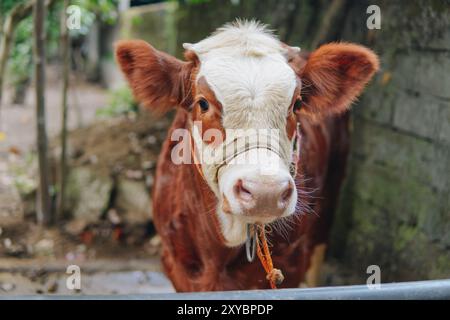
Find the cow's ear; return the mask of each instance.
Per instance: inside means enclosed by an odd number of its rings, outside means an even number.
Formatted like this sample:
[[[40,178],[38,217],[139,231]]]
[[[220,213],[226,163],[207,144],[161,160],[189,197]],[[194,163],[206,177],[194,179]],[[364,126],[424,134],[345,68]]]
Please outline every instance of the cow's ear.
[[[314,116],[331,114],[343,112],[348,109],[351,103],[355,100],[372,77],[379,67],[379,61],[377,55],[369,49],[362,46],[348,43],[330,43],[322,46],[309,55],[305,64],[297,71],[302,82],[302,95],[303,105],[302,112]]]
[[[184,62],[154,48],[146,42],[141,40],[124,40],[116,43],[115,48],[116,58],[122,71],[127,79],[136,99],[145,106],[158,112],[164,112],[175,106],[180,105],[186,108],[190,103],[190,76],[194,65],[192,61]]]

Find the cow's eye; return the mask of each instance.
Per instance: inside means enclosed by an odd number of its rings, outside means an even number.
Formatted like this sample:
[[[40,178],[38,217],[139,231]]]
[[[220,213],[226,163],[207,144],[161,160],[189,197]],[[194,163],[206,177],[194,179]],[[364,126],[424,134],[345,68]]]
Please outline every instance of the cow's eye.
[[[207,100],[203,98],[201,98],[198,103],[202,112],[204,112],[208,111],[209,107],[209,104]]]
[[[293,112],[295,113],[301,110],[302,104],[302,102],[300,98],[297,98],[295,102],[294,103],[293,108]]]

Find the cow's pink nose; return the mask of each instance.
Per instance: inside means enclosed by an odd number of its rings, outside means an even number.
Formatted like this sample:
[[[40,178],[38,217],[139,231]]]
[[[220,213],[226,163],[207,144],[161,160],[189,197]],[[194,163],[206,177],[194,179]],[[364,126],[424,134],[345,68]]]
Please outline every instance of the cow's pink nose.
[[[282,214],[288,205],[293,194],[294,188],[291,179],[287,178],[276,181],[259,181],[244,179],[238,179],[233,188],[234,195],[241,206],[245,214],[259,216],[278,216]]]

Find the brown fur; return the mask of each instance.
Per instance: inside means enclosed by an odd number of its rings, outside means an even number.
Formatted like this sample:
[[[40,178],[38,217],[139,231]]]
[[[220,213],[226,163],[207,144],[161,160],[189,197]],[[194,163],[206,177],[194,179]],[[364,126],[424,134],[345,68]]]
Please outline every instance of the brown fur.
[[[368,49],[352,44],[330,44],[321,47],[309,56],[305,53],[292,55],[289,62],[303,83],[301,92],[304,106],[298,114],[289,118],[287,130],[293,135],[294,119],[301,122],[302,140],[302,150],[299,163],[299,172],[296,180],[300,204],[309,202],[310,208],[315,214],[298,213],[292,220],[284,235],[274,232],[269,237],[274,265],[284,271],[285,280],[281,287],[296,287],[304,280],[315,247],[328,241],[329,231],[340,185],[344,175],[348,144],[348,114],[324,118],[328,114],[344,112],[361,91],[378,67],[377,57]],[[162,260],[164,269],[177,291],[198,291],[269,288],[263,268],[258,261],[247,263],[243,247],[229,248],[225,246],[215,209],[217,200],[194,165],[175,165],[171,160],[171,150],[178,143],[168,139],[164,142],[158,163],[153,196],[153,208],[154,222],[162,241]],[[191,106],[194,118],[204,121],[206,126],[218,126],[217,120],[221,107],[206,87],[197,88],[193,80],[199,63],[191,51],[186,53],[187,62],[183,62],[158,51],[143,41],[127,41],[118,43],[116,51],[117,59],[130,84],[137,99],[150,108],[166,110],[173,105],[180,105],[167,137],[176,129],[188,127]],[[203,94],[214,105],[210,115],[200,115],[193,101]]]
[[[154,48],[146,42],[141,40],[125,40],[117,42],[115,48],[116,58],[132,89],[134,96],[145,106],[157,112],[166,112],[170,108],[178,105],[187,108],[192,104],[191,84],[192,84],[191,78],[194,74],[196,64],[195,60],[184,62]],[[187,54],[186,57],[193,57]]]
[[[357,97],[379,67],[378,57],[370,50],[364,47],[358,45],[346,43],[332,43],[321,46],[310,55],[304,68],[299,71],[299,75],[303,82],[303,98],[305,109],[309,114],[320,115],[325,115],[341,113],[347,110],[349,106]]]
[[[222,114],[222,105],[217,99],[214,93],[208,84],[205,78],[201,77],[197,84],[193,84],[193,91],[195,94],[195,101],[192,110],[192,117],[194,121],[202,121],[202,129],[203,133],[210,129],[216,129],[221,131],[222,135],[222,141],[210,141],[204,136],[204,143],[214,143],[219,144],[226,139],[226,134],[222,124],[221,118]],[[202,112],[199,106],[198,102],[201,98],[206,99],[209,103],[209,110],[206,112]]]

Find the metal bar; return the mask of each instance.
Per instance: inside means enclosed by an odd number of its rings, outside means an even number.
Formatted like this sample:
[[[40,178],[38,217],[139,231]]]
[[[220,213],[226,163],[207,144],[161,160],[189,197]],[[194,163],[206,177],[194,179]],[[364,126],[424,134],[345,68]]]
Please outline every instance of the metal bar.
[[[450,279],[444,280],[437,280],[381,284],[379,289],[375,288],[371,289],[366,285],[361,285],[299,289],[261,290],[235,291],[188,293],[141,294],[123,295],[68,295],[64,296],[58,295],[0,296],[1,299],[64,300],[76,300],[74,299],[93,300],[103,299],[110,300],[391,300],[395,299],[406,300],[428,300],[445,299],[450,300]]]

